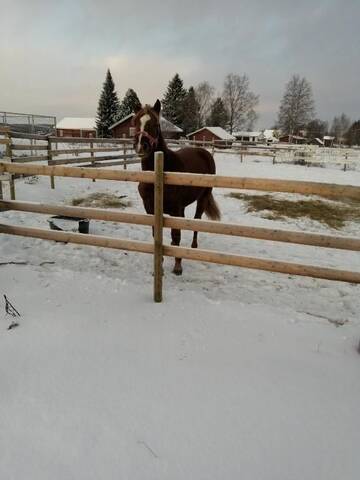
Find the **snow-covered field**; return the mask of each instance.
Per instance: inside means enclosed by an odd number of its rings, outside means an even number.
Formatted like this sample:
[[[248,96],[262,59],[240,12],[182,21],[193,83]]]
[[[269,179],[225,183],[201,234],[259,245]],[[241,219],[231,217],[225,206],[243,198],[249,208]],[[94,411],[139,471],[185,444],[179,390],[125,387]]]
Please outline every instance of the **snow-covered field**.
[[[26,264],[0,266],[0,294],[6,294],[20,312],[19,328],[7,331],[11,318],[3,313],[0,331],[0,479],[133,479],[236,478],[259,479],[356,479],[360,470],[360,459],[356,453],[360,438],[360,356],[356,349],[360,340],[359,315],[360,303],[359,286],[336,282],[186,261],[182,278],[171,275],[173,259],[165,258],[164,303],[156,305],[152,302],[152,256],[8,236],[0,236],[0,263],[22,262]],[[244,254],[360,271],[359,253],[211,235],[199,234],[199,247]],[[360,171],[344,172],[335,168],[310,168],[291,165],[272,165],[270,161],[252,159],[241,164],[234,155],[216,155],[218,174],[305,180],[360,185]],[[126,195],[132,204],[128,211],[143,211],[135,184],[56,178],[56,190],[51,192],[49,179],[41,176],[35,184],[17,180],[17,199],[69,204],[72,198],[98,191]],[[226,222],[339,234],[321,224],[308,220],[271,221],[247,212],[244,204],[226,196],[227,190],[214,192]],[[150,241],[150,228],[91,221],[91,233]],[[47,216],[5,211],[0,214],[1,222],[47,228]],[[351,222],[339,233],[359,237],[360,224]],[[191,232],[183,232],[182,246],[191,244]]]

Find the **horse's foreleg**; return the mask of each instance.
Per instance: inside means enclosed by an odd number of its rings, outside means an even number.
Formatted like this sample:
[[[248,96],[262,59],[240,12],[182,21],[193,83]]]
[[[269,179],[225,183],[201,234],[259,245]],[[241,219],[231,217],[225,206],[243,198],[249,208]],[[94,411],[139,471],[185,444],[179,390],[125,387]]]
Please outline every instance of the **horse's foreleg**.
[[[181,230],[179,229],[171,229],[171,236],[172,240],[171,245],[178,246],[180,245],[181,237]],[[182,273],[182,259],[180,258],[175,257],[175,264],[173,269],[173,273],[177,275],[181,275]],[[185,215],[185,210],[186,209],[182,208],[180,210],[172,213],[173,217],[174,216],[184,217]]]
[[[171,245],[178,246],[180,245],[181,237],[181,230],[177,229],[171,229],[171,236],[172,240]],[[177,275],[181,275],[182,273],[182,259],[176,257],[175,260],[175,264],[173,269],[173,273]]]

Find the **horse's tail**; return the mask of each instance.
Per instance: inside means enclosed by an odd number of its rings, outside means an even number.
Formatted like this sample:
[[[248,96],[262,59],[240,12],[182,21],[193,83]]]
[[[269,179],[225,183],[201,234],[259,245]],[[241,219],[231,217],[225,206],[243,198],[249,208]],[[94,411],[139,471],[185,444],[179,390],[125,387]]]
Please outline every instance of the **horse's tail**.
[[[212,220],[220,221],[221,216],[220,210],[213,196],[211,191],[210,191],[206,198],[207,198],[207,200],[205,206],[205,214]]]

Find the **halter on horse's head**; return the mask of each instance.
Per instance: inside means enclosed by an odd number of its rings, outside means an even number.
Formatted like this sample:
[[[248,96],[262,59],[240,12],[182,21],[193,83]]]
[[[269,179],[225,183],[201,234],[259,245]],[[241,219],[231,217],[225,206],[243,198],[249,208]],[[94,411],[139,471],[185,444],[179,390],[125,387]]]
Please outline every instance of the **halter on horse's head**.
[[[159,100],[157,100],[152,108],[148,105],[138,110],[134,118],[135,133],[134,140],[134,147],[136,152],[140,155],[146,155],[155,150],[158,145],[160,130],[159,114],[160,114],[161,105]]]

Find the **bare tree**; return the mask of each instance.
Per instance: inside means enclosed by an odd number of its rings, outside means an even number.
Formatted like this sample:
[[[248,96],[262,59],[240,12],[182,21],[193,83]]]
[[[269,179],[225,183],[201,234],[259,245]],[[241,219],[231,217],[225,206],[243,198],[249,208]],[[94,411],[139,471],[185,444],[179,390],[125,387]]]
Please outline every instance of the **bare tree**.
[[[228,113],[229,122],[228,122],[230,133],[231,133],[236,129],[252,129],[258,117],[255,109],[259,101],[259,96],[250,91],[249,84],[249,77],[245,74],[241,76],[232,73],[227,75],[224,83],[223,96],[223,101]]]
[[[198,104],[198,127],[206,126],[205,125],[210,112],[213,101],[215,89],[206,81],[199,83],[195,89],[195,97]]]
[[[339,117],[334,117],[332,124],[331,131],[331,135],[332,135],[336,138],[336,142],[340,144],[344,143],[346,134],[347,133],[349,129],[351,124],[351,120],[350,119],[346,114],[342,113]]]
[[[285,92],[280,105],[278,116],[278,127],[282,129],[283,133],[287,133],[291,135],[298,133],[300,129],[305,127],[314,117],[315,109],[311,84],[304,77],[302,78],[298,75],[293,75],[289,82],[286,85]]]

